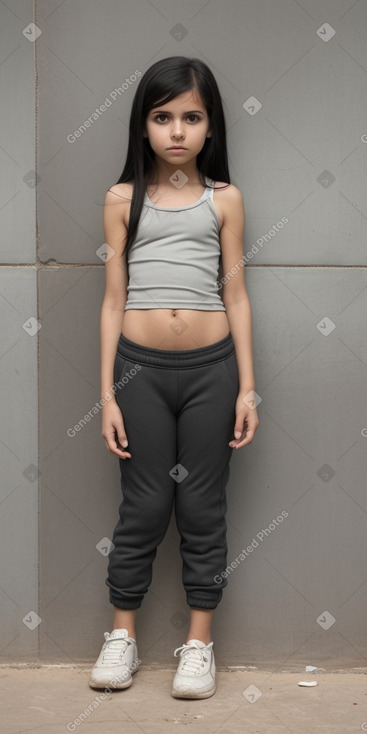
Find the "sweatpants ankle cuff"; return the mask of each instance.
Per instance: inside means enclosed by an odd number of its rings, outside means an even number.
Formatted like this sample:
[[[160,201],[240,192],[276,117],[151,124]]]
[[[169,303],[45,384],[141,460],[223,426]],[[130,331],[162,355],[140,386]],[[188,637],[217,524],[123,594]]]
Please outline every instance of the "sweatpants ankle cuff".
[[[188,596],[187,599],[187,603],[191,608],[206,609],[215,609],[219,603],[220,599],[211,600],[206,598],[207,599],[196,599],[192,597]]]

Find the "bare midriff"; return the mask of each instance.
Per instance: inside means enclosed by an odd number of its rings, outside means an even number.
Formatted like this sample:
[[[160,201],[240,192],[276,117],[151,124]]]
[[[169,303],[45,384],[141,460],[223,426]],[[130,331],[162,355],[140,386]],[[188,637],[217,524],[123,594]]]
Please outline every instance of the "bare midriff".
[[[194,349],[210,345],[224,338],[230,331],[226,311],[213,311],[174,309],[129,309],[124,312],[122,334],[131,341],[145,346],[159,349],[176,350]]]

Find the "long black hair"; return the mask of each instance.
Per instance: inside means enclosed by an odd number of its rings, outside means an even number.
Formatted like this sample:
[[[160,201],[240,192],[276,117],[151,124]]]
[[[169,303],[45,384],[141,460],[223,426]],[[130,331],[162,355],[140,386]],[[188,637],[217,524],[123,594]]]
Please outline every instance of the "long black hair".
[[[126,244],[126,254],[134,239],[141,215],[148,178],[155,168],[154,153],[147,138],[143,135],[147,116],[151,109],[165,104],[186,91],[197,89],[206,108],[212,133],[211,137],[206,138],[204,145],[197,157],[197,166],[202,184],[205,185],[205,176],[217,181],[221,181],[230,184],[226,139],[226,129],[221,97],[214,75],[206,64],[199,59],[180,56],[173,56],[161,60],[153,64],[142,76],[135,94],[130,115],[128,151],[124,168],[120,177],[116,183],[133,183],[133,190]]]

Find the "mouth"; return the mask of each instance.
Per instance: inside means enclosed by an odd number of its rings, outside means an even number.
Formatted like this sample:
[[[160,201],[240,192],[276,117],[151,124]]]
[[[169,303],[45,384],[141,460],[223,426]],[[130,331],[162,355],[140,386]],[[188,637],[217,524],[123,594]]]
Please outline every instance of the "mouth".
[[[168,148],[168,150],[188,150],[183,146],[171,146],[173,147]]]

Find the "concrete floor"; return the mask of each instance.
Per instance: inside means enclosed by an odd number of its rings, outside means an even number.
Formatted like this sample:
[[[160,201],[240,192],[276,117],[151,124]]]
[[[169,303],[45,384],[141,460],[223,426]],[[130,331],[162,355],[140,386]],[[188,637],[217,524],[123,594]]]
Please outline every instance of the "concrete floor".
[[[178,734],[182,732],[213,734],[311,734],[318,732],[325,734],[346,734],[367,731],[367,676],[365,672],[327,673],[321,671],[294,673],[274,673],[256,670],[248,671],[217,671],[217,690],[214,696],[203,701],[174,699],[171,695],[171,683],[175,669],[152,669],[142,666],[133,677],[132,687],[124,690],[107,693],[90,689],[87,683],[89,668],[83,667],[72,669],[48,666],[40,668],[0,667],[0,726],[2,734],[64,734],[69,731],[91,734]],[[298,681],[317,679],[318,686],[312,688],[300,687]]]

